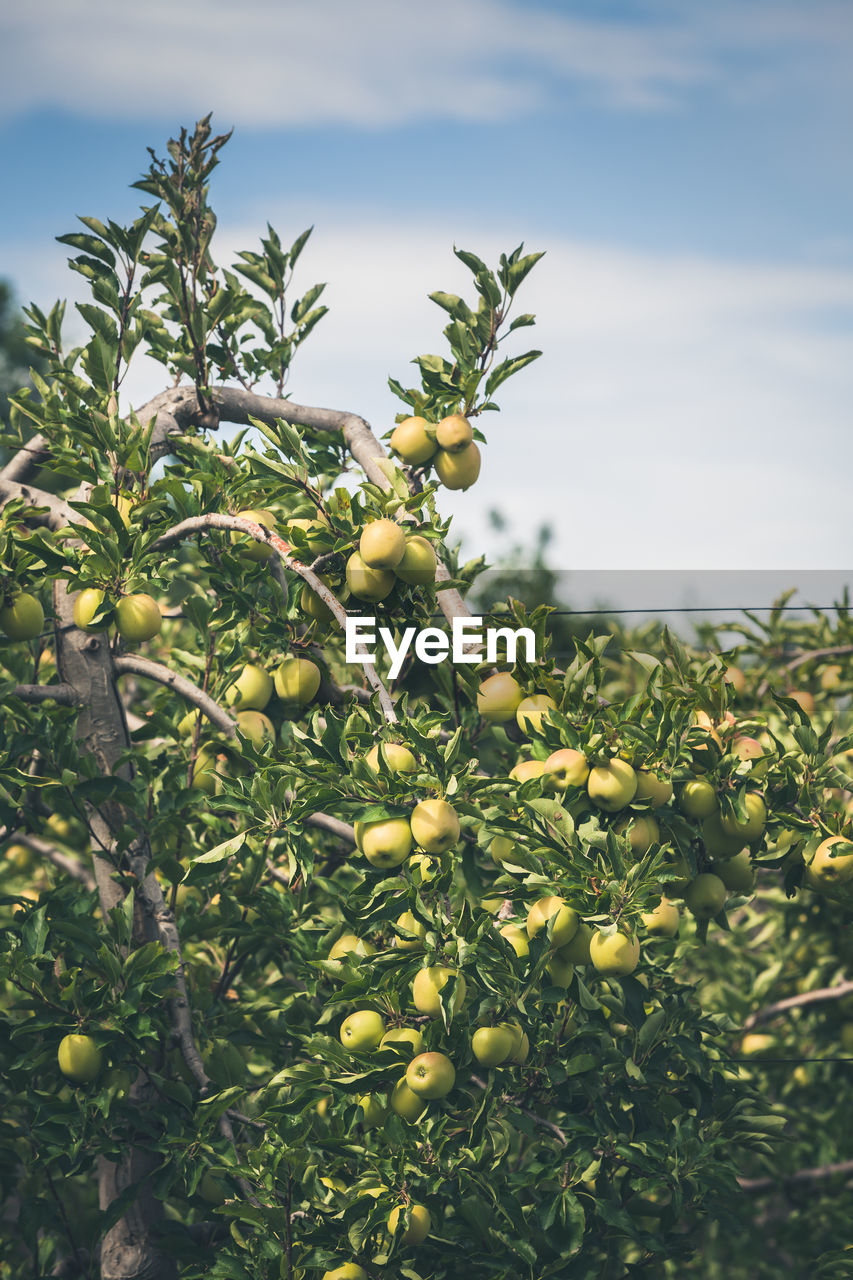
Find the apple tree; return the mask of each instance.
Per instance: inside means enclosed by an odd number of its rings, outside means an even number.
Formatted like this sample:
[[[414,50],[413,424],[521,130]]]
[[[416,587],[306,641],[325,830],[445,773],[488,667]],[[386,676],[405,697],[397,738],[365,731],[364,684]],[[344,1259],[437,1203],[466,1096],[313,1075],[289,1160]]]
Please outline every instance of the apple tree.
[[[308,232],[287,248],[274,228],[226,268],[217,263],[209,183],[225,141],[205,120],[170,143],[136,184],[149,200],[129,227],[89,217],[63,240],[92,297],[77,307],[86,340],[67,348],[61,306],[28,309],[28,341],[46,368],[12,402],[8,461],[0,473],[0,671],[4,713],[0,765],[0,1049],[4,1087],[0,1148],[6,1276],[267,1278],[623,1277],[689,1269],[710,1223],[737,1228],[744,1169],[773,1160],[783,1115],[733,1059],[731,1010],[700,999],[706,939],[741,931],[757,869],[784,893],[844,896],[853,856],[839,757],[852,744],[767,680],[759,705],[740,703],[722,657],[662,634],[647,649],[609,632],[575,637],[567,663],[550,653],[550,608],[494,601],[493,624],[534,634],[536,651],[483,648],[466,602],[482,563],[459,564],[440,494],[477,481],[500,386],[539,356],[514,345],[534,317],[514,310],[516,295],[540,255],[514,250],[493,271],[473,253],[456,253],[472,276],[470,300],[439,291],[447,354],[418,357],[416,386],[389,383],[403,406],[386,448],[358,414],[297,404],[286,391],[297,352],[323,317],[322,284],[293,295]],[[394,642],[422,633],[399,661],[346,651],[347,618],[369,616]],[[141,356],[154,363],[165,389],[137,408],[123,401],[127,366]],[[460,621],[470,628],[457,662],[432,660]]]

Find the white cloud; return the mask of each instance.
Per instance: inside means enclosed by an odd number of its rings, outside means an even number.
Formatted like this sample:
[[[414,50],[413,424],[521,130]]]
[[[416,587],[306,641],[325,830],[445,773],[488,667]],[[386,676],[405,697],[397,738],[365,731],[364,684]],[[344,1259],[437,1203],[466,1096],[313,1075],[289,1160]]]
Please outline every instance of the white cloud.
[[[25,5],[5,5],[0,20],[0,118],[50,106],[115,119],[193,117],[213,108],[219,121],[243,125],[293,126],[331,122],[375,126],[425,119],[501,120],[525,113],[547,102],[559,85],[570,84],[613,106],[637,108],[660,107],[694,84],[727,82],[723,62],[731,51],[759,55],[766,49],[850,51],[851,33],[844,9],[832,0],[814,0],[807,11],[784,0],[767,5],[679,5],[653,0],[629,22],[547,10],[509,0],[434,0],[428,8],[389,0],[314,0],[311,4],[270,0],[180,0],[151,0],[145,5],[116,4],[113,0],[31,0]],[[741,92],[762,69],[740,65],[732,82]]]
[[[558,241],[528,279],[519,300],[520,309],[537,312],[537,326],[517,336],[546,354],[501,390],[502,411],[481,420],[489,441],[480,482],[470,491],[441,499],[472,550],[493,541],[486,515],[492,506],[505,512],[526,542],[543,520],[555,526],[554,559],[560,568],[849,568],[849,479],[853,472],[850,408],[853,395],[853,272],[634,253],[609,246]],[[326,278],[331,311],[297,360],[289,390],[296,401],[353,410],[371,419],[379,435],[390,428],[399,406],[385,386],[387,375],[414,380],[413,355],[442,349],[442,313],[425,296],[436,288],[469,293],[466,270],[452,257],[450,228],[342,220],[339,210],[318,211],[317,229],[300,265],[298,288]],[[41,306],[77,284],[77,277],[58,275],[59,251],[47,257],[18,245],[17,274],[22,296],[35,296]],[[518,239],[458,232],[455,241],[494,261]],[[219,261],[255,241],[259,228],[220,228]],[[127,383],[128,397],[137,404],[159,388],[159,373],[142,367]],[[303,224],[289,206],[286,225],[299,230]]]

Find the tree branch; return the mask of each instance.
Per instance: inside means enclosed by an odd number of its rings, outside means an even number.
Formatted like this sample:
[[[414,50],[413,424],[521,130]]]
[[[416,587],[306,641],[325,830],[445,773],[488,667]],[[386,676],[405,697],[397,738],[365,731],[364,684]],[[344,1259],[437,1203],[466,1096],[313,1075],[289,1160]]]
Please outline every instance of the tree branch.
[[[559,1126],[516,1102],[510,1097],[502,1094],[502,1100],[518,1107],[519,1111],[535,1123],[548,1131],[557,1138],[561,1145],[565,1146],[569,1142],[565,1134]],[[477,1087],[483,1090],[487,1088],[486,1082],[480,1077],[472,1074],[471,1080]]]
[[[47,701],[53,701],[60,705],[71,706],[79,704],[77,695],[73,685],[65,683],[53,685],[15,685],[11,692],[13,696],[29,703],[41,703]]]
[[[118,675],[132,673],[173,688],[178,694],[198,708],[218,729],[231,738],[236,737],[236,723],[233,717],[200,688],[187,678],[171,670],[163,664],[137,655],[125,654],[114,657],[114,666]]]
[[[750,1194],[758,1194],[822,1180],[837,1176],[853,1176],[853,1159],[842,1162],[803,1169],[787,1176],[767,1177],[753,1179],[737,1178],[740,1188]]]
[[[18,843],[30,849],[41,857],[49,861],[59,869],[80,882],[87,890],[92,891],[96,888],[95,877],[84,864],[64,853],[53,845],[37,836],[21,831],[16,831],[12,838]]]
[[[273,531],[249,519],[221,513],[209,513],[202,516],[187,518],[159,537],[152,545],[152,550],[165,549],[195,533],[205,533],[214,528],[245,533],[259,542],[272,548],[284,567],[298,574],[313,590],[333,614],[342,630],[346,626],[347,612],[327,585],[310,569],[292,555],[290,545]],[[393,703],[373,664],[365,663],[364,667],[367,678],[376,693],[385,718],[390,723],[395,723],[397,718]]]
[[[839,999],[847,995],[853,994],[853,980],[848,980],[835,986],[819,989],[783,999],[755,1012],[744,1023],[742,1029],[744,1033],[759,1025],[771,1020],[778,1015],[793,1009],[823,1002]]]
[[[23,482],[34,468],[49,457],[49,448],[45,437],[40,434],[36,434],[20,448],[0,471],[0,481],[12,481]]]
[[[853,645],[843,645],[814,650],[799,655],[794,659],[786,664],[786,670],[792,671],[812,660],[816,660],[825,657],[840,656],[853,654]]]
[[[325,830],[355,845],[355,838],[353,826],[332,816],[319,812],[315,812],[302,819],[303,824]]]

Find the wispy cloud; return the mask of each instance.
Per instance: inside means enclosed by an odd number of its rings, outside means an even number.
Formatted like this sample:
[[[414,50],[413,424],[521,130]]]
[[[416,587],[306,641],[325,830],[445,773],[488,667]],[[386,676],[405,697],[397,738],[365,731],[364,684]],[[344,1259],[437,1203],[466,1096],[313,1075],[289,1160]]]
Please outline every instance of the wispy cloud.
[[[336,122],[369,127],[427,119],[500,120],[541,107],[566,84],[610,106],[646,109],[668,104],[693,85],[721,83],[723,57],[738,50],[754,54],[771,47],[851,49],[850,7],[835,0],[813,0],[806,9],[787,0],[706,6],[658,0],[636,6],[629,19],[601,18],[585,4],[556,11],[504,0],[434,0],[427,9],[393,0],[314,0],[313,4],[249,0],[238,6],[227,0],[151,0],[144,6],[104,0],[30,0],[29,4],[5,5],[0,20],[0,118],[45,107],[116,119],[189,117],[212,108],[224,123],[277,127]],[[738,66],[737,83],[746,83],[761,67]]]

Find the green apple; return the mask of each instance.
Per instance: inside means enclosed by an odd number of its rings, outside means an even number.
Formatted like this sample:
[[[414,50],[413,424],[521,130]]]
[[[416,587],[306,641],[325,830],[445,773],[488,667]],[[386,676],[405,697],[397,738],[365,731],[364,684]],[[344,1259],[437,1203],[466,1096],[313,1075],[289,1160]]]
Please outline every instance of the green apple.
[[[526,931],[514,924],[507,924],[499,929],[500,934],[512,948],[519,959],[526,959],[529,955],[529,946]]]
[[[553,698],[544,694],[535,694],[522,699],[516,710],[516,721],[519,729],[529,737],[541,731],[542,720],[550,716],[550,712],[557,709],[557,705]]]
[[[95,1041],[91,1036],[83,1034],[68,1034],[61,1040],[58,1050],[58,1065],[62,1074],[75,1083],[90,1083],[99,1073],[103,1064],[103,1056]]]
[[[433,458],[433,464],[438,478],[445,487],[452,491],[466,490],[474,484],[479,476],[481,465],[481,454],[477,445],[473,440],[461,450],[450,451],[439,448]]]
[[[473,441],[473,430],[467,418],[460,414],[451,414],[442,419],[437,425],[435,433],[436,442],[439,448],[455,453],[467,449]]]
[[[521,686],[509,672],[500,672],[487,678],[480,683],[477,694],[477,708],[479,715],[490,723],[501,723],[513,718],[523,698],[523,692]]]
[[[660,831],[659,826],[655,818],[648,814],[629,814],[620,819],[613,828],[618,835],[626,835],[631,846],[631,850],[635,857],[642,857],[652,846],[660,842]]]
[[[415,1124],[422,1115],[426,1109],[426,1100],[410,1089],[404,1076],[397,1081],[392,1091],[390,1099],[390,1108],[409,1124]]]
[[[596,929],[590,942],[590,957],[595,969],[604,976],[625,976],[634,972],[640,960],[640,945],[637,936],[620,931],[607,935]]]
[[[718,876],[709,872],[698,874],[687,887],[684,896],[686,906],[697,919],[706,920],[716,916],[724,906],[727,895],[726,886]]]
[[[99,632],[106,629],[106,624],[100,622],[93,625],[92,620],[101,608],[106,598],[106,593],[102,590],[95,588],[87,588],[80,591],[75,598],[73,609],[73,619],[76,627],[89,633]]]
[[[374,745],[367,753],[365,757],[365,762],[373,773],[379,773],[380,763],[380,747],[386,769],[392,773],[414,773],[417,769],[417,762],[415,757],[409,749],[400,744],[392,742],[383,742]]]
[[[532,939],[551,922],[551,935],[550,944],[555,949],[561,948],[571,942],[579,926],[579,917],[577,912],[557,896],[551,895],[542,898],[535,902],[528,912],[526,926],[528,938]]]
[[[822,886],[833,886],[846,883],[853,878],[853,841],[837,835],[828,838],[819,845],[809,866],[812,877]]]
[[[520,1023],[514,1019],[510,1019],[498,1025],[510,1032],[513,1038],[513,1042],[510,1054],[514,1055],[518,1053],[522,1046],[525,1033]]]
[[[274,553],[272,547],[238,531],[232,529],[231,536],[232,543],[237,545],[240,555],[245,559],[255,563],[261,563],[270,559]],[[271,530],[275,530],[276,524],[276,516],[267,509],[246,509],[234,513],[237,517],[253,522]]]
[[[437,559],[432,544],[425,538],[419,535],[412,535],[406,538],[405,550],[402,558],[395,568],[395,574],[405,584],[415,586],[431,586],[435,581]]]
[[[333,622],[335,616],[332,610],[309,584],[305,583],[300,591],[299,600],[299,608],[310,618],[325,623]],[[331,589],[337,584],[331,575],[317,575],[322,582]]]
[[[636,773],[630,764],[616,756],[605,764],[596,766],[591,769],[587,783],[587,790],[590,800],[599,808],[607,812],[615,812],[625,807],[634,797],[638,785]]]
[[[349,1262],[335,1268],[326,1270],[323,1274],[322,1280],[369,1280],[368,1274],[362,1267],[355,1263]]]
[[[138,643],[151,639],[161,631],[162,617],[159,606],[151,596],[144,592],[123,596],[116,605],[116,619],[118,632],[121,637],[131,643]]]
[[[33,850],[27,846],[19,843],[12,843],[5,851],[5,858],[16,872],[25,873],[32,871],[37,862],[37,856]]]
[[[401,1238],[404,1245],[416,1245],[422,1243],[430,1233],[431,1227],[431,1215],[425,1206],[410,1203],[406,1206],[399,1205],[394,1207],[391,1211],[388,1218],[388,1232],[395,1237],[400,1222],[405,1223]]]
[[[456,846],[460,837],[460,824],[455,809],[446,801],[439,798],[429,798],[417,804],[411,815],[411,832],[415,842],[419,848],[430,854],[441,854]]]
[[[744,841],[741,836],[728,834],[723,827],[720,812],[715,812],[702,821],[700,830],[706,851],[712,859],[725,859],[733,857],[743,849]]]
[[[673,902],[664,897],[651,911],[642,913],[641,919],[647,931],[651,936],[668,937],[673,937],[677,934],[680,922],[680,914],[678,906]]]
[[[377,868],[390,868],[398,866],[405,861],[411,852],[413,845],[412,829],[408,820],[401,817],[366,822],[359,820],[354,824],[356,843],[368,861]]]
[[[587,782],[590,770],[587,760],[583,753],[571,748],[563,748],[552,753],[545,762],[544,771],[548,781],[555,790],[564,791],[569,787],[581,787]]]
[[[359,541],[358,551],[362,561],[369,569],[394,569],[403,558],[406,542],[404,533],[400,525],[392,520],[383,518],[371,521],[363,528]]]
[[[289,535],[293,530],[298,531],[303,537],[308,550],[316,554],[324,550],[332,541],[333,535],[329,525],[325,518],[291,517],[286,522],[286,531]]]
[[[383,1036],[379,1047],[391,1049],[410,1058],[422,1052],[424,1036],[418,1028],[397,1027],[389,1029]]]
[[[665,882],[665,894],[670,898],[683,898],[684,893],[692,878],[691,867],[683,854],[669,856],[663,865],[663,869],[679,878]]]
[[[579,921],[577,930],[574,936],[568,943],[559,949],[559,954],[561,958],[575,965],[590,963],[590,942],[593,935],[593,928],[583,921]]]
[[[427,421],[421,416],[413,416],[405,419],[396,426],[390,438],[390,448],[406,465],[419,465],[430,460],[436,452],[437,444],[434,435],[429,434]]]
[[[351,594],[358,599],[369,602],[378,602],[386,598],[393,589],[396,579],[393,570],[385,568],[372,568],[364,562],[359,552],[353,552],[347,561],[346,570],[346,580]]]
[[[207,1169],[198,1185],[197,1194],[207,1203],[213,1205],[222,1205],[231,1193],[231,1189],[224,1180],[214,1175],[211,1171]]]
[[[704,779],[689,779],[680,788],[677,799],[678,806],[685,815],[697,820],[705,819],[716,813],[719,806],[719,800],[714,786],[708,781]]]
[[[754,841],[762,835],[766,827],[767,811],[763,797],[757,793],[751,792],[744,797],[744,804],[747,811],[747,817],[745,821],[739,821],[731,812],[721,816],[721,826],[725,834],[733,838],[737,837],[744,843]]]
[[[495,863],[501,865],[507,862],[512,863],[513,859],[514,851],[516,847],[511,839],[505,836],[498,835],[493,838],[489,845],[489,853]]]
[[[226,690],[225,699],[229,705],[237,705],[242,710],[252,710],[263,711],[270,700],[273,690],[273,680],[263,668],[253,663],[247,663],[234,683]]]
[[[672,782],[667,778],[662,778],[653,771],[646,769],[639,769],[637,773],[637,788],[634,800],[649,799],[655,809],[659,808],[667,804],[673,794]]]
[[[5,597],[0,608],[0,629],[9,639],[19,641],[31,640],[39,636],[44,624],[44,611],[38,599],[29,592],[17,592]]]
[[[436,965],[423,968],[417,972],[412,985],[413,1002],[420,1013],[436,1018],[440,1016],[440,994],[452,976],[456,977],[456,991],[455,995],[456,1007],[460,1007],[464,1002],[466,994],[466,984],[464,976],[448,966]]]
[[[514,1050],[510,1057],[509,1061],[518,1065],[522,1065],[526,1062],[530,1049],[530,1042],[527,1033],[522,1032],[521,1039],[518,1048]]]
[[[371,1010],[361,1010],[349,1015],[341,1025],[339,1034],[342,1045],[352,1052],[369,1052],[378,1047],[385,1032],[385,1024],[380,1014]]]
[[[427,932],[426,925],[416,918],[411,911],[405,911],[399,915],[395,923],[397,927],[414,937],[403,937],[395,935],[394,944],[398,949],[407,950],[423,950],[423,942]]]
[[[556,951],[549,957],[546,968],[553,985],[560,987],[567,988],[570,984],[574,975],[574,964],[570,961],[565,959],[561,951]]]
[[[756,872],[752,865],[750,852],[747,847],[733,857],[712,863],[710,870],[719,877],[728,890],[742,894],[751,894],[754,890],[756,879]]]
[[[418,1055],[411,1060],[406,1071],[406,1082],[411,1091],[420,1097],[429,1100],[435,1100],[446,1096],[454,1086],[456,1074],[452,1061],[443,1053],[435,1052],[426,1052]]]
[[[320,668],[308,658],[290,657],[283,660],[275,671],[274,684],[277,695],[282,701],[300,706],[310,703],[318,692],[321,680]]]

